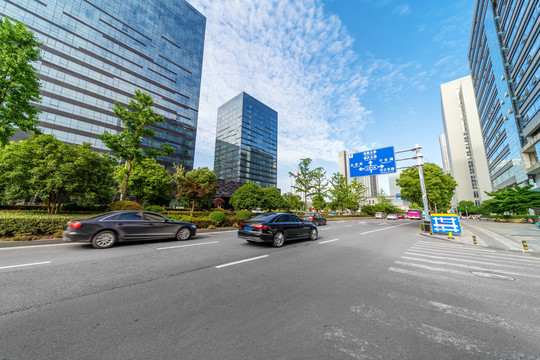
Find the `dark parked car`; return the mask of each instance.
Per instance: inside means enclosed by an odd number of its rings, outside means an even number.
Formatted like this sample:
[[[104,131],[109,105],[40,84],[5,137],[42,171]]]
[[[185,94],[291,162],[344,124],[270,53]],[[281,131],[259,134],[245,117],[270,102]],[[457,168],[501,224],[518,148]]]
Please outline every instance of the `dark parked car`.
[[[63,233],[63,240],[67,241],[82,242],[90,242],[96,248],[109,248],[119,241],[140,240],[166,239],[175,238],[178,240],[186,240],[196,235],[196,226],[190,223],[171,220],[160,214],[154,212],[144,211],[115,211],[98,215],[90,218],[73,220],[69,221],[66,229]]]
[[[318,213],[305,213],[302,217],[303,220],[310,222],[316,225],[317,226],[322,225],[326,225],[327,223],[327,221],[325,217]]]
[[[281,247],[285,241],[289,240],[307,238],[313,240],[318,239],[318,234],[316,225],[302,220],[301,218],[294,214],[286,213],[266,213],[257,216],[249,220],[239,224],[238,237],[246,240],[249,242],[263,242],[272,244],[275,247]]]

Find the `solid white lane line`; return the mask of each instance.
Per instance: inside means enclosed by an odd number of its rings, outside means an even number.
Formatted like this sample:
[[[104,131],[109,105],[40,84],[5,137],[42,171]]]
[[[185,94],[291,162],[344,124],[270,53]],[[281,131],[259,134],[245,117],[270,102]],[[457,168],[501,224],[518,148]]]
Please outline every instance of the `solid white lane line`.
[[[349,228],[347,227],[352,227],[354,225],[348,225],[345,227]]]
[[[472,246],[472,243],[470,247],[466,247],[440,246],[435,246],[420,244],[416,244],[411,247],[413,248],[434,249],[442,251],[460,251],[484,253],[495,253],[498,251],[496,250],[492,250],[480,248],[476,248]]]
[[[225,267],[242,263],[260,259],[268,257],[270,255],[262,255],[264,256],[260,256],[246,259],[233,262],[215,266],[215,268],[221,268]]]
[[[393,226],[387,227],[383,228],[385,229],[380,229],[364,232],[359,235],[362,235],[367,234],[375,232],[387,230],[393,228],[402,226],[407,225],[409,224],[402,224],[400,225]]]
[[[332,242],[340,240],[338,239],[331,239],[333,240],[328,240],[319,242],[317,243],[322,244]]]
[[[319,231],[332,230],[332,228],[322,228],[324,229],[319,229]]]
[[[31,266],[47,264],[51,263],[51,261],[44,261],[46,262],[42,262],[32,263],[22,264],[7,266],[0,267],[0,269],[16,268],[18,267]]]
[[[155,249],[157,250],[173,249],[176,248],[189,247],[203,245],[214,244],[219,242],[217,241],[211,241],[213,242],[208,242],[192,244],[188,244],[175,246],[165,247]]]

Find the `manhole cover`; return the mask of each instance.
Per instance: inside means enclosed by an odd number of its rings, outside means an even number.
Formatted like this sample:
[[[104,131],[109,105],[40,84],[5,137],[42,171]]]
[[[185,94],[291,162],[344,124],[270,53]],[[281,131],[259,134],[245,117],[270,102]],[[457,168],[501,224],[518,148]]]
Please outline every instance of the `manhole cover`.
[[[471,273],[477,276],[495,279],[500,280],[514,281],[516,279],[509,276],[508,276],[486,272],[471,271]]]

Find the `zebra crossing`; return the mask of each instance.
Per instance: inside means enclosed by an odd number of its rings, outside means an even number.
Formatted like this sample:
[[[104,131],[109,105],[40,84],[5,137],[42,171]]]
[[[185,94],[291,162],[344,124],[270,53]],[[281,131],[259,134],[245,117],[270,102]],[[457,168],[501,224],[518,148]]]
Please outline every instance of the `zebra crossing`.
[[[362,359],[384,359],[389,358],[414,359],[418,357],[418,350],[413,347],[398,354],[392,354],[384,346],[384,342],[372,337],[363,328],[376,328],[397,338],[403,338],[440,352],[442,358],[519,359],[540,359],[540,344],[535,340],[540,337],[540,257],[451,243],[440,243],[427,240],[418,240],[388,267],[387,271],[379,281],[387,283],[386,292],[379,294],[375,303],[367,299],[351,306],[349,310],[354,319],[350,323],[330,328],[325,334],[326,340],[334,342],[334,349],[349,358]],[[355,328],[352,324],[362,324]]]

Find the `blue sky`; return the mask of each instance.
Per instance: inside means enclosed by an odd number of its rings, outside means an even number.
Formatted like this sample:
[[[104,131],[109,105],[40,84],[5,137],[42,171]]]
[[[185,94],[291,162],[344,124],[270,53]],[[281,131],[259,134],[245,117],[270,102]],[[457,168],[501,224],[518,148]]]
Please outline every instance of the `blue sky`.
[[[393,146],[398,150],[409,148],[417,143],[423,146],[424,160],[442,165],[438,137],[443,132],[440,105],[440,84],[468,75],[467,49],[474,6],[474,0],[440,1],[360,0],[190,0],[191,4],[207,17],[207,22],[195,162],[195,167],[213,167],[213,160],[217,107],[244,90],[278,112],[278,186],[284,192],[291,190],[288,172],[295,169],[300,159],[306,157],[313,159],[313,167],[322,166],[329,176],[338,171],[337,154],[339,150],[358,151]],[[388,187],[381,178],[383,188]]]

